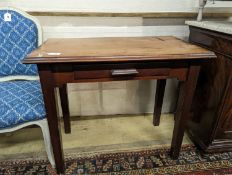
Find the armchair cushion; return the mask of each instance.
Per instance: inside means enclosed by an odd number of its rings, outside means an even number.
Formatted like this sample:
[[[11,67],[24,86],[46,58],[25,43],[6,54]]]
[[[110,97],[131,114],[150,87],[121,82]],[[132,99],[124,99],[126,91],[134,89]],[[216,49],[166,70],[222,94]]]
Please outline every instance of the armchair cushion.
[[[43,95],[41,89],[40,82],[38,81],[12,81],[8,82],[0,82],[0,129],[4,129],[16,126],[23,123],[33,121],[39,120],[45,118],[45,114],[46,114],[44,106]]]
[[[36,65],[25,65],[20,62],[32,51],[38,46],[38,30],[36,25],[33,21],[17,12],[12,10],[0,10],[0,76],[21,75],[37,75],[37,69]],[[8,12],[11,14],[11,21],[4,21],[4,14]]]

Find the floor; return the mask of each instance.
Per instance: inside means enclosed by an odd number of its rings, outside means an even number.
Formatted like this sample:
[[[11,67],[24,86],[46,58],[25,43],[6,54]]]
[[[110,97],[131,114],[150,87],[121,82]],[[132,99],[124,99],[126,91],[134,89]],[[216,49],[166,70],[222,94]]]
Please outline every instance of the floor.
[[[165,145],[169,146],[171,142],[173,127],[173,115],[171,114],[161,115],[161,124],[158,128],[152,125],[152,117],[151,113],[146,115],[128,115],[106,116],[84,117],[74,118],[72,122],[72,134],[64,134],[62,122],[62,130],[63,144],[65,155],[72,153],[107,152],[105,151],[120,151],[144,148],[150,148],[159,147]],[[0,160],[6,160],[18,158],[40,158],[46,156],[44,149],[42,134],[39,128],[26,128],[10,134],[1,134],[0,151]],[[186,135],[184,138],[184,144],[191,144],[191,142]]]

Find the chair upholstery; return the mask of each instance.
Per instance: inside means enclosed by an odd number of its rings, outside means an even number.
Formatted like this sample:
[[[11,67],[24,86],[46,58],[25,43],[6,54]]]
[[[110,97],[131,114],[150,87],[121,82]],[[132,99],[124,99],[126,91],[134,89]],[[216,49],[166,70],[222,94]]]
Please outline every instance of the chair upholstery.
[[[34,50],[38,45],[38,30],[37,26],[35,22],[19,13],[15,11],[11,10],[0,10],[0,77],[18,75],[26,75],[30,76],[37,75],[37,69],[36,65],[25,65],[20,62],[25,58],[27,54]],[[11,14],[12,21],[8,22],[4,21],[4,14],[8,12]]]
[[[9,82],[0,82],[0,129],[5,129],[10,127],[14,127],[23,123],[33,121],[39,120],[45,118],[46,111],[45,113],[45,111],[43,97],[41,89],[40,82],[38,81],[11,81]]]
[[[37,80],[37,65],[25,65],[21,62],[26,56],[28,54],[39,46],[42,42],[42,31],[38,20],[24,12],[10,7],[0,7],[0,133],[5,133],[12,132],[27,126],[36,125],[40,127],[42,131],[44,139],[45,147],[49,160],[52,166],[55,167],[55,163],[53,155],[48,124],[44,105],[43,96],[41,89],[40,82],[32,80]],[[4,21],[4,14],[7,12],[11,14],[11,21]]]

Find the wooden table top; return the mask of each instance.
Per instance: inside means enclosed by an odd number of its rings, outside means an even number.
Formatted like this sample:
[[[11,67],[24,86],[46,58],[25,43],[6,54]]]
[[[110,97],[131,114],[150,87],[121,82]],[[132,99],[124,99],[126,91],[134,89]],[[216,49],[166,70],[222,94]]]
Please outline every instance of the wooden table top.
[[[171,36],[166,36],[164,37],[125,37],[103,38],[65,38],[49,39],[40,47],[36,50],[31,53],[23,62],[26,63],[48,63],[81,62],[123,62],[128,61],[163,60],[183,60],[209,58],[214,58],[215,54],[212,52],[200,47],[186,42]]]

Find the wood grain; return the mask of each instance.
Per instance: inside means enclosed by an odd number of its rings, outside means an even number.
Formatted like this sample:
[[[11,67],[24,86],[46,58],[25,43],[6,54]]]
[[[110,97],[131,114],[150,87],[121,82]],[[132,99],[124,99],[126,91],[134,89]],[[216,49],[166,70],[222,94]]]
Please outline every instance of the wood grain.
[[[68,62],[122,62],[127,61],[166,60],[184,60],[189,59],[210,58],[214,58],[215,56],[213,52],[207,50],[202,48],[185,42],[181,40],[171,36],[167,37],[133,37],[111,38],[103,38],[65,39],[49,39],[37,50],[31,53],[24,61],[24,63],[37,63]],[[59,55],[54,55],[54,53],[59,53]]]
[[[187,81],[181,82],[180,83],[180,91],[178,100],[177,109],[175,116],[174,128],[172,141],[171,148],[171,156],[174,158],[178,158],[180,151],[183,138],[189,116],[189,114],[191,107],[192,101],[197,83],[198,77],[200,70],[200,65],[191,65],[189,69],[188,78],[187,76]]]
[[[162,107],[164,96],[166,84],[166,79],[160,79],[162,80],[157,80],[156,89],[155,103],[154,107],[153,120],[153,125],[155,126],[159,126],[160,122],[161,113],[162,109]]]
[[[56,103],[55,98],[55,92],[54,94],[55,89],[53,76],[51,70],[49,70],[49,66],[45,65],[43,65],[39,67],[39,73],[41,85],[43,93],[44,100],[46,111],[46,117],[48,121],[49,129],[53,151],[56,167],[57,173],[59,174],[64,172],[65,165],[64,164],[63,146],[62,143],[62,137],[60,133],[60,125],[59,118],[57,115]]]
[[[59,88],[60,96],[61,106],[63,115],[64,129],[64,130],[66,134],[70,134],[71,132],[70,114],[69,107],[69,102],[68,95],[67,84],[63,85],[63,86]]]
[[[232,80],[232,39],[231,35],[205,29],[198,28],[190,26],[190,40],[191,42],[209,49],[216,52],[217,58],[212,60],[213,61],[203,64],[202,66],[195,94],[194,96],[191,114],[192,117],[188,124],[188,128],[189,134],[192,139],[199,147],[204,152],[209,153],[207,152],[213,153],[217,152],[232,151]]]

